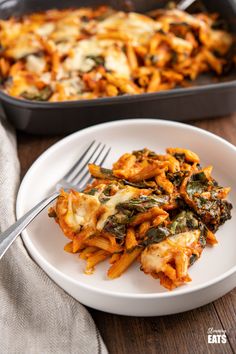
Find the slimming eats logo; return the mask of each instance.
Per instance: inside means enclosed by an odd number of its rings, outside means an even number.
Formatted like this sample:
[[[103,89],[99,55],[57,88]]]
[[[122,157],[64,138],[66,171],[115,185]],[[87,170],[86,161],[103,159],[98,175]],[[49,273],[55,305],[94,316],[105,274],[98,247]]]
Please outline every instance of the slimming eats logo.
[[[218,344],[220,343],[225,344],[227,341],[226,330],[220,329],[213,329],[213,327],[209,327],[207,332],[208,338],[208,343],[213,344]]]

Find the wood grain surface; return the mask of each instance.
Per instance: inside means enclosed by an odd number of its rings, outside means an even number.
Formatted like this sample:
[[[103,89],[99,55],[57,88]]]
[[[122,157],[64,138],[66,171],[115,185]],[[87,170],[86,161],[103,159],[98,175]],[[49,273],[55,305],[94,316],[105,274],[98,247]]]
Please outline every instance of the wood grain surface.
[[[234,290],[218,300],[210,304],[197,309],[180,314],[167,316],[145,318],[120,316],[109,314],[95,310],[88,309],[95,321],[111,354],[133,353],[134,354],[151,354],[158,353],[173,354],[178,353],[183,354],[188,353],[195,354],[213,354],[236,353],[236,287]],[[21,164],[21,173],[23,178],[28,169],[38,156],[50,146],[62,137],[39,137],[22,133],[18,133],[18,151]],[[191,122],[191,124],[214,133],[222,137],[236,145],[236,114],[231,116],[221,118]],[[227,344],[209,344],[207,340],[207,331],[209,327],[226,330],[227,340]]]

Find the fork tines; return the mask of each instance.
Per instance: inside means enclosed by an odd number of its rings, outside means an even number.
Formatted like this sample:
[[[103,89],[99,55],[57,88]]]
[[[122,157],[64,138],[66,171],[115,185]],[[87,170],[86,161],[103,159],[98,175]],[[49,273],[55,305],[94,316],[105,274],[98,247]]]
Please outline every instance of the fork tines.
[[[77,185],[83,183],[83,187],[84,186],[92,181],[92,177],[90,175],[89,170],[85,167],[90,163],[100,165],[102,165],[105,161],[111,149],[107,147],[106,144],[102,144],[101,142],[97,142],[94,140],[89,146],[77,162],[71,169],[65,177],[70,184]]]

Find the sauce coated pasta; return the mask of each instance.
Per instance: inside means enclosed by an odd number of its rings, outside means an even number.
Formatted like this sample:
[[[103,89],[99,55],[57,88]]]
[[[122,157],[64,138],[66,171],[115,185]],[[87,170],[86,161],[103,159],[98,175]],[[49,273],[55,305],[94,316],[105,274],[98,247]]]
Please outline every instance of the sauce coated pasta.
[[[159,279],[162,286],[170,290],[191,281],[188,271],[189,267],[199,258],[206,245],[214,246],[217,242],[215,234],[219,227],[227,220],[231,218],[231,210],[232,206],[226,199],[231,188],[220,186],[212,176],[212,166],[202,167],[198,155],[192,151],[181,148],[167,148],[165,154],[158,154],[146,148],[145,149],[123,154],[110,170],[93,164],[89,165],[90,174],[94,179],[92,183],[87,186],[83,192],[71,191],[62,191],[55,205],[49,209],[49,216],[54,217],[65,235],[71,241],[64,247],[67,252],[78,253],[80,258],[87,261],[85,272],[89,274],[93,272],[96,264],[108,259],[110,264],[107,274],[108,278],[113,279],[122,275],[133,262],[138,261],[143,272]]]
[[[220,76],[224,71],[224,67],[229,63],[229,53],[233,43],[233,35],[222,29],[216,28],[218,15],[202,13],[191,15],[177,9],[170,10],[166,9],[157,10],[148,15],[133,12],[127,13],[102,6],[96,9],[88,8],[54,10],[26,15],[19,19],[0,20],[0,75],[3,92],[15,97],[35,101],[47,101],[51,102],[109,97],[131,94],[149,93],[171,89],[177,86],[185,86],[195,79],[202,73],[211,71]]]

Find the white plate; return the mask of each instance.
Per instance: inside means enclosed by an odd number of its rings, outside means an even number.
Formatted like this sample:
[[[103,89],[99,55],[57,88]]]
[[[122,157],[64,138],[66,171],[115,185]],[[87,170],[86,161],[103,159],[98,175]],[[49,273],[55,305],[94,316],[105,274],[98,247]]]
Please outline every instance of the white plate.
[[[170,292],[159,285],[159,281],[154,279],[140,271],[137,263],[118,279],[110,280],[106,279],[107,262],[97,265],[94,275],[85,275],[83,271],[85,264],[78,256],[66,253],[63,248],[67,241],[59,228],[54,221],[47,216],[46,210],[23,232],[23,239],[28,250],[34,259],[54,281],[75,298],[85,305],[104,311],[119,314],[141,316],[149,316],[171,314],[188,310],[208,303],[223,295],[235,287],[236,283],[236,208],[232,212],[232,219],[222,226],[217,233],[219,244],[213,247],[207,246],[202,255],[201,259],[190,268],[191,282]],[[113,148],[106,163],[108,168],[122,153],[147,147],[163,154],[166,147],[182,147],[191,149],[200,156],[202,164],[206,166],[210,164],[214,166],[213,175],[221,185],[231,186],[230,201],[236,206],[236,166],[235,162],[236,154],[236,148],[221,138],[200,129],[187,125],[174,122],[146,119],[125,120],[97,125],[77,132],[60,141],[41,155],[29,170],[21,184],[17,200],[17,217],[21,215],[51,192],[53,186],[65,173],[78,157],[91,140],[95,139],[106,143]]]

